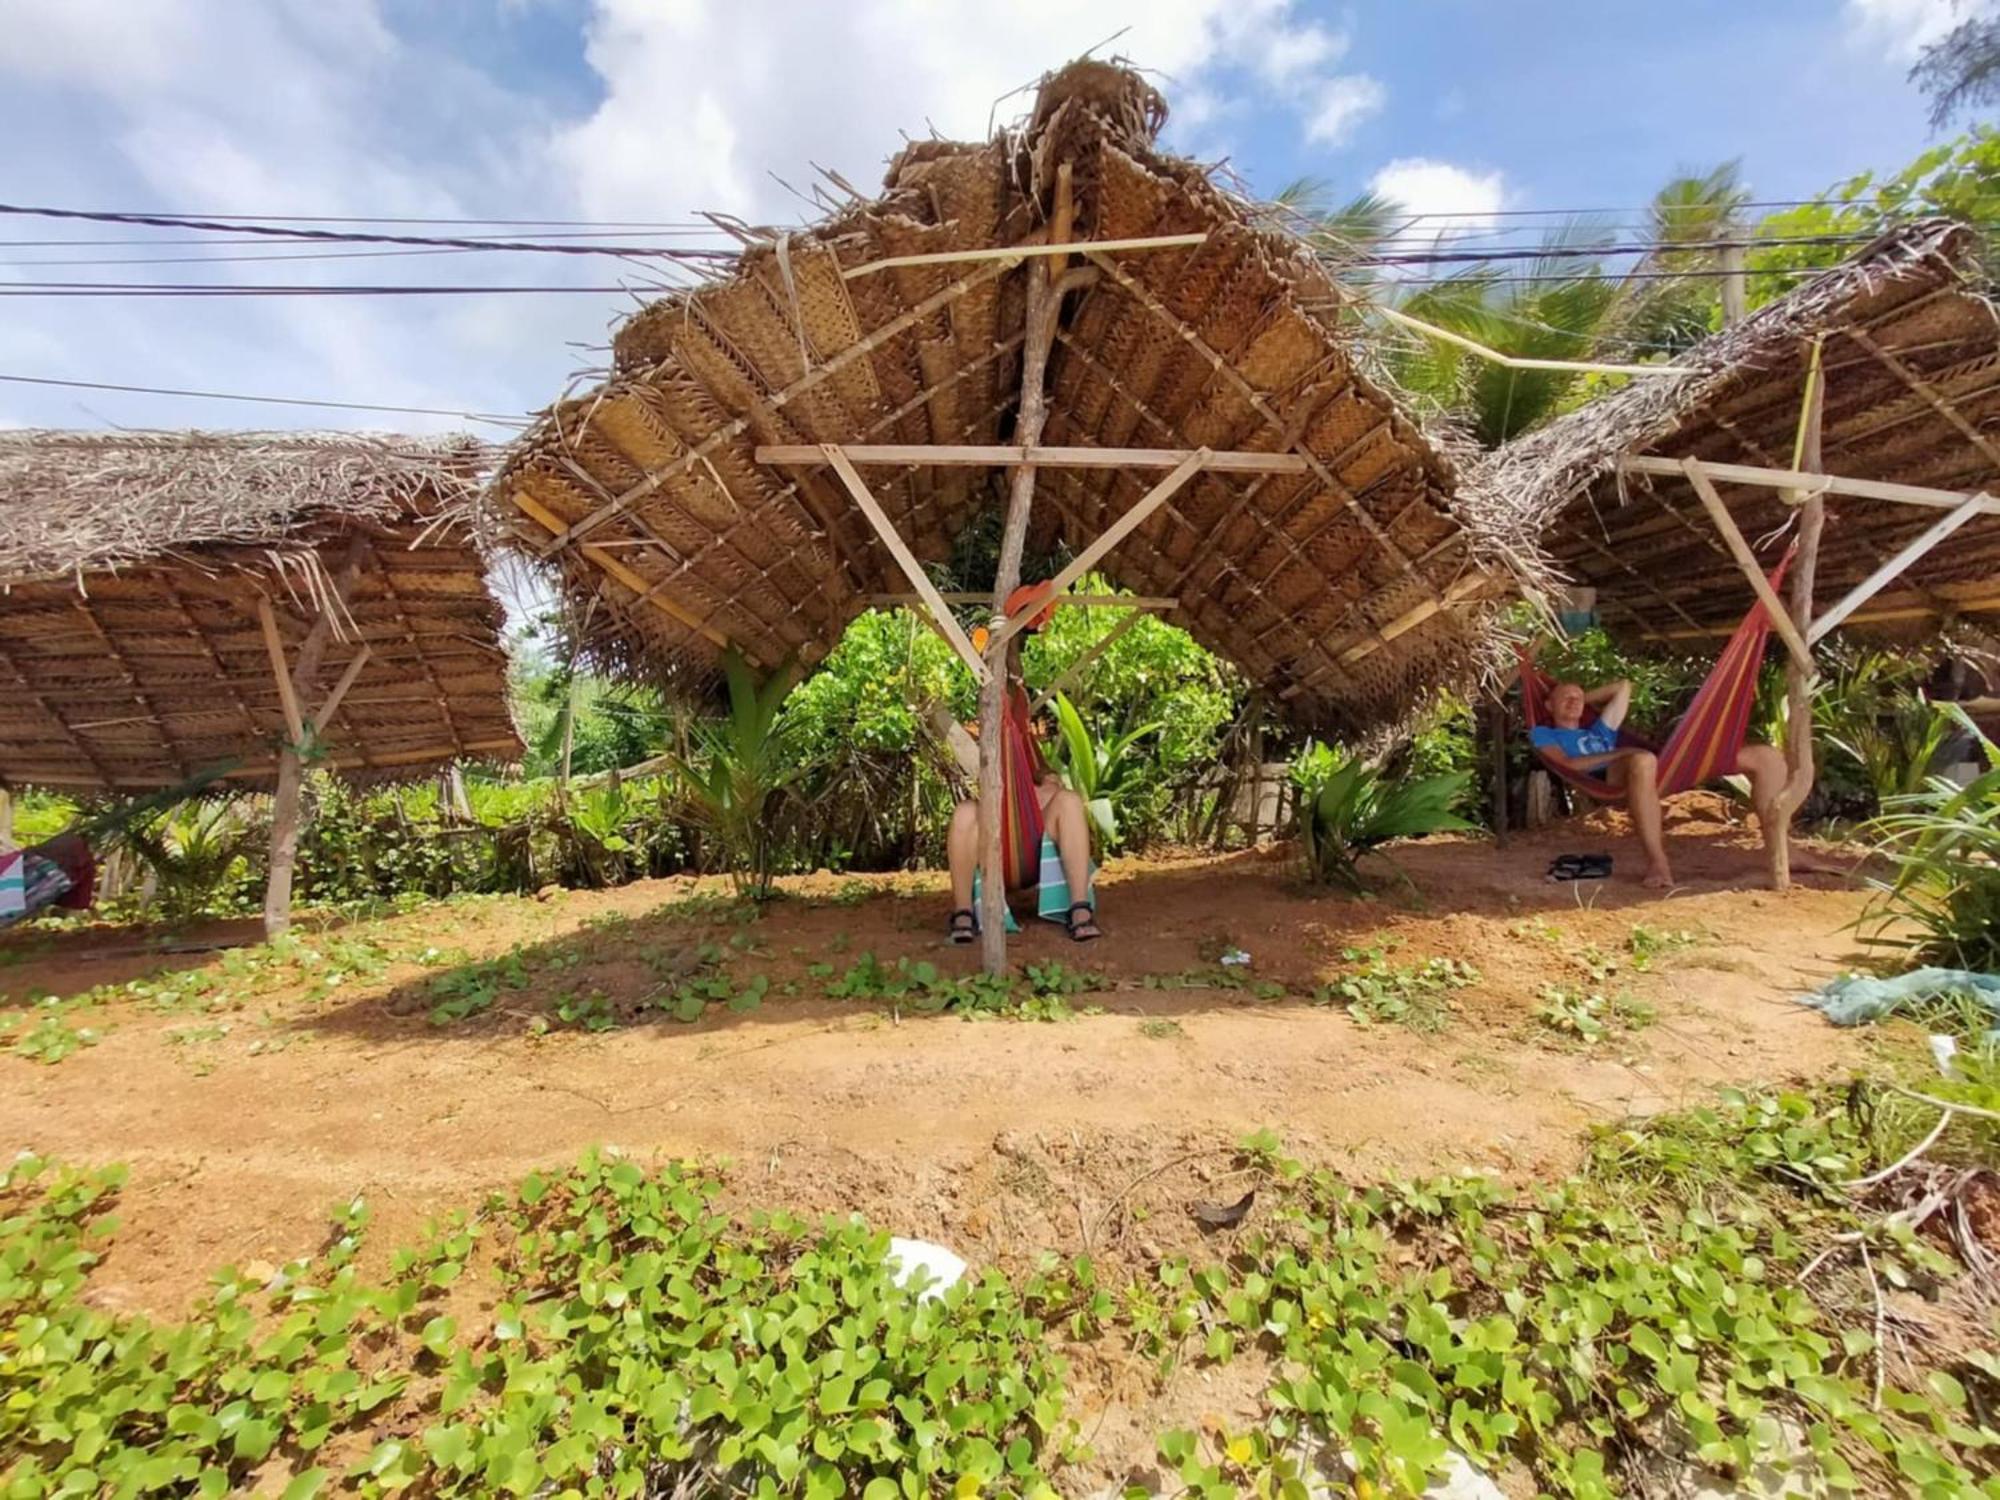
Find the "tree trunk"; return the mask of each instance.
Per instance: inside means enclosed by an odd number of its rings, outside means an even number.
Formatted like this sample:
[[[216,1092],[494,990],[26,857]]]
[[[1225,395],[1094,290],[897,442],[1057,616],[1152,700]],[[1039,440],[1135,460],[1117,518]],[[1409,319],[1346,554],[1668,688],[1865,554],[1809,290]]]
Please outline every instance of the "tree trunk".
[[[1005,919],[1007,898],[1002,841],[1003,817],[1003,724],[1014,640],[990,642],[985,656],[986,678],[980,693],[980,759],[978,807],[982,878],[980,913],[983,968],[996,976],[1006,971]],[[1055,326],[1046,257],[1036,257],[1028,270],[1022,386],[1014,443],[1030,447],[1040,442],[1046,416],[1045,375]],[[1023,464],[1013,473],[996,575],[993,610],[997,622],[1008,596],[1019,586],[1021,564],[1036,479],[1034,466]]]
[[[1812,790],[1816,773],[1813,737],[1812,679],[1806,668],[1787,653],[1786,779],[1766,834],[1768,876],[1773,890],[1788,891],[1791,882],[1789,840],[1790,823]],[[1817,558],[1825,519],[1824,498],[1816,495],[1802,505],[1797,550],[1790,579],[1789,614],[1801,637],[1808,636],[1813,617]],[[1806,394],[1795,455],[1795,468],[1809,472],[1823,471],[1822,434],[1824,383],[1819,347],[1816,343],[1811,354]]]
[[[295,866],[301,818],[303,766],[297,751],[288,744],[280,753],[273,805],[272,831],[264,909],[264,928],[267,938],[277,938],[289,929]]]

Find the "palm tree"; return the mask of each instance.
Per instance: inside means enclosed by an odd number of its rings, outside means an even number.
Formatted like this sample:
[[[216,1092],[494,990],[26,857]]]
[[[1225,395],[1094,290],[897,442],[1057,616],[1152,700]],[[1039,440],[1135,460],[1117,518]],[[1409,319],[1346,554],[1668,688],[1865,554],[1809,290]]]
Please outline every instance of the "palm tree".
[[[1609,227],[1581,218],[1561,225],[1542,240],[1542,254],[1531,260],[1481,262],[1426,284],[1377,277],[1369,252],[1379,251],[1407,220],[1399,206],[1372,192],[1328,208],[1326,186],[1305,178],[1288,186],[1276,199],[1276,213],[1326,264],[1343,285],[1366,292],[1411,316],[1509,356],[1622,363],[1678,353],[1718,325],[1720,251],[1713,247],[1736,232],[1747,196],[1734,161],[1670,180],[1654,197],[1647,213],[1648,251],[1625,275],[1612,274],[1592,252],[1614,242]],[[1464,427],[1484,447],[1498,446],[1597,393],[1611,377],[1574,372],[1513,369],[1449,343],[1397,329],[1390,343],[1389,371],[1410,395]]]

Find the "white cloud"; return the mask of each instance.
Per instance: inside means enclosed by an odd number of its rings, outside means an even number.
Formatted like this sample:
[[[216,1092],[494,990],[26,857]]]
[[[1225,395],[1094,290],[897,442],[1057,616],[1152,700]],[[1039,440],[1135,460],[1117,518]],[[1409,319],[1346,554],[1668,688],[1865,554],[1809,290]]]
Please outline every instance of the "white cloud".
[[[860,0],[828,7],[785,0],[590,0],[570,53],[517,79],[502,47],[483,50],[385,0],[0,0],[0,136],[9,142],[8,197],[27,202],[216,213],[685,220],[708,208],[771,224],[812,215],[773,175],[805,187],[819,161],[869,191],[906,131],[976,139],[1025,110],[1038,77],[1125,26],[1111,49],[1151,68],[1179,112],[1168,128],[1173,145],[1276,111],[1319,144],[1335,145],[1384,101],[1381,84],[1348,66],[1348,31],[1308,16],[1298,0]],[[0,321],[0,372],[470,410],[528,412],[561,392],[581,341],[601,341],[630,298],[563,294],[471,297],[19,300]],[[27,269],[25,261],[133,251],[1,250],[0,278],[592,284],[636,279],[625,263],[557,257],[402,254],[349,259]],[[454,419],[232,406],[21,388],[8,392],[9,415],[33,422],[244,425],[285,422],[447,428]],[[495,24],[504,33],[531,11],[546,30],[574,11],[513,0]],[[40,226],[20,238],[141,238],[109,227],[99,236]]]
[[[1852,33],[1862,45],[1886,47],[1891,58],[1900,63],[1913,62],[1924,48],[1944,37],[1967,12],[1962,0],[1846,0],[1846,13]]]
[[[1494,222],[1493,216],[1505,205],[1507,196],[1503,174],[1497,170],[1483,172],[1430,158],[1411,157],[1392,160],[1375,173],[1368,184],[1373,192],[1393,201],[1412,216],[1421,216],[1417,228],[1425,233],[1455,228],[1485,228]]]
[[[1337,147],[1347,140],[1355,126],[1380,111],[1387,99],[1386,88],[1367,74],[1338,75],[1326,81],[1305,121],[1305,137],[1309,143]]]

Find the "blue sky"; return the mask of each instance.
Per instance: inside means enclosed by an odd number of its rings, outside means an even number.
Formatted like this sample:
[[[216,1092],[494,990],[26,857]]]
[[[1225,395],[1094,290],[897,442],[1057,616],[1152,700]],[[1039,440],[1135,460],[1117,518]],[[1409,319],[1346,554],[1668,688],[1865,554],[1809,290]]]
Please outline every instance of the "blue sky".
[[[1209,160],[1224,157],[1258,190],[1310,175],[1341,197],[1374,185],[1431,214],[1589,207],[1629,218],[1666,176],[1737,157],[1758,198],[1801,198],[1858,169],[1896,167],[1928,142],[1922,101],[1903,79],[1918,46],[1948,27],[1952,0],[1684,0],[1664,5],[1572,0],[1502,6],[1470,0],[1338,5],[1298,0],[842,0],[91,0],[0,0],[0,201],[72,207],[260,215],[382,215],[684,221],[707,208],[766,223],[795,221],[805,209],[775,178],[803,186],[817,161],[871,187],[903,131],[983,136],[1000,96],[1123,28],[1113,49],[1154,70],[1175,111],[1167,144]],[[0,373],[518,414],[545,404],[592,361],[629,296],[571,295],[383,299],[9,299],[0,327]],[[124,245],[3,247],[5,280],[598,284],[631,279],[620,265],[525,257],[447,255],[89,266],[79,260],[262,253],[264,248]],[[459,419],[272,407],[0,384],[0,425],[452,427]],[[187,240],[185,235],[6,219],[5,239]]]

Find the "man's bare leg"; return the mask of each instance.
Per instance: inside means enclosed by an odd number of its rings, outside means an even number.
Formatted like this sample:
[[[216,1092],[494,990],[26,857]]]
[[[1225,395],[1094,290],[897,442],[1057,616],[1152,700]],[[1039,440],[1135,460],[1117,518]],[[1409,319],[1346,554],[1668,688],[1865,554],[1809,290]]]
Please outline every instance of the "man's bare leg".
[[[967,800],[956,804],[948,831],[947,850],[953,912],[972,909],[972,885],[979,858],[977,802]]]
[[[1673,885],[1673,876],[1664,846],[1663,815],[1657,782],[1657,759],[1652,753],[1641,751],[1612,762],[1609,770],[1613,784],[1623,786],[1627,795],[1627,805],[1648,863],[1642,883],[1649,889],[1666,889]]]

